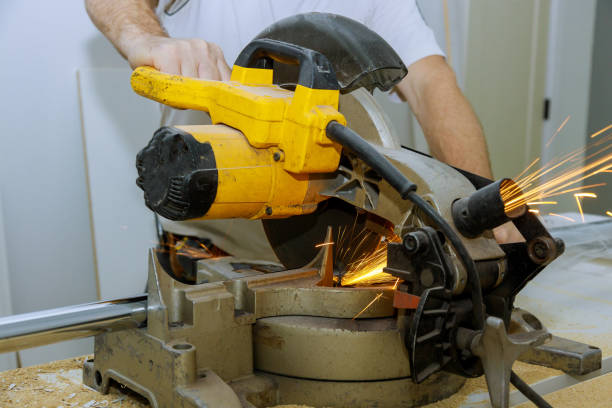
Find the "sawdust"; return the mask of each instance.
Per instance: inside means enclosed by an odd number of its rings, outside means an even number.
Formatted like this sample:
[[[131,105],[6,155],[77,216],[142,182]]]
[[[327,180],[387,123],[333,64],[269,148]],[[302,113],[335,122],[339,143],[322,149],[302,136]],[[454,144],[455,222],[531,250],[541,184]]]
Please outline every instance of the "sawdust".
[[[557,391],[544,396],[545,400],[554,407],[578,407],[601,408],[609,408],[612,404],[612,372]],[[536,407],[530,401],[517,406],[517,408],[525,408]]]
[[[467,402],[468,397],[472,394],[484,393],[487,392],[487,388],[484,376],[467,380],[463,387],[457,393],[446,399],[425,406],[422,408],[456,408]],[[562,372],[554,369],[532,365],[520,362],[516,362],[513,367],[514,371],[525,381],[531,384],[547,378],[562,374]],[[514,386],[510,388],[514,391]]]
[[[148,407],[149,405],[136,399],[116,388],[112,388],[109,394],[103,395],[81,383],[81,372],[83,364],[90,356],[85,356],[32,367],[0,372],[0,408],[17,407],[29,407],[33,408],[52,407],[96,408],[109,407],[136,408]],[[484,377],[468,380],[458,393],[444,400],[427,405],[426,408],[454,408],[465,402],[469,394],[486,392],[486,385]],[[561,374],[561,371],[516,362],[514,368],[518,375],[530,384],[549,377]],[[280,405],[272,408],[311,408],[304,405]],[[612,392],[607,396],[612,398]]]
[[[123,393],[118,389],[112,388],[109,394],[103,395],[82,384],[82,370],[83,364],[90,356],[81,357],[58,361],[42,365],[0,372],[0,407],[5,408],[11,407],[28,408],[58,407],[93,408],[111,407],[132,408],[139,408],[148,406]]]

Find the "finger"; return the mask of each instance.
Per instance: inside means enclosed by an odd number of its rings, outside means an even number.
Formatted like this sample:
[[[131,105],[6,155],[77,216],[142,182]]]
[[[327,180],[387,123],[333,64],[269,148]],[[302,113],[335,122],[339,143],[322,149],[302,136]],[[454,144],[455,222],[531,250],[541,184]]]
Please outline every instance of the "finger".
[[[231,76],[231,70],[226,62],[224,58],[222,58],[217,60],[217,67],[220,74],[220,80],[225,81],[229,81]]]
[[[159,55],[155,58],[154,65],[155,68],[162,72],[174,75],[181,75],[180,66],[178,58],[175,53],[164,53]]]
[[[218,80],[220,79],[220,75],[215,65],[208,60],[204,60],[199,63],[198,68],[198,77],[203,79]]]
[[[187,50],[183,50],[179,58],[180,64],[180,74],[187,77],[198,77],[198,73],[197,64],[193,55],[190,48]]]

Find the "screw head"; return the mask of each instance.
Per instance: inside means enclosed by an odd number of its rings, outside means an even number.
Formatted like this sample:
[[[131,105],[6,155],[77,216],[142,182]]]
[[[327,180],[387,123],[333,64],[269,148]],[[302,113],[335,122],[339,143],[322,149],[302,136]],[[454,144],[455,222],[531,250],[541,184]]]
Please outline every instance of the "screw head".
[[[273,211],[273,209],[272,208],[268,206],[269,207],[266,207],[265,211],[266,215],[272,215]]]

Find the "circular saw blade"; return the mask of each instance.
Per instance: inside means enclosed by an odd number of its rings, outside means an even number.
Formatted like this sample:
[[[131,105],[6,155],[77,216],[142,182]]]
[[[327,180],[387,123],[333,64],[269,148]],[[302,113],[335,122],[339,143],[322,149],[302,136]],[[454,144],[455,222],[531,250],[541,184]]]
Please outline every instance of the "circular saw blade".
[[[334,245],[334,269],[341,273],[345,271],[348,265],[362,255],[372,252],[380,242],[382,235],[367,228],[368,214],[364,212],[359,212],[354,206],[336,198],[323,201],[316,211],[311,214],[291,217],[283,219],[269,219],[263,220],[263,225],[270,244],[277,256],[284,266],[290,269],[300,268],[308,264],[316,257],[320,250],[319,244],[324,243],[328,227],[332,226],[332,241]]]

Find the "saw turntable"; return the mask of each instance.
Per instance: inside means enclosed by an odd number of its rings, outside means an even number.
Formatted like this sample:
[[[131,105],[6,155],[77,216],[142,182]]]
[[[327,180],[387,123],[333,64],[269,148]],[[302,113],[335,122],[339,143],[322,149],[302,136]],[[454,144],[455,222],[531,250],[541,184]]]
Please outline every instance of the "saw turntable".
[[[227,83],[166,75],[146,66],[135,69],[131,85],[138,94],[176,108],[208,111],[214,125],[162,127],[137,157],[138,181],[149,209],[170,220],[237,218],[260,219],[280,264],[222,256],[196,260],[176,250],[150,250],[147,298],[92,305],[69,317],[36,335],[17,323],[4,339],[4,351],[80,335],[95,335],[95,358],[84,365],[84,383],[105,394],[114,382],[131,389],[157,407],[263,407],[284,403],[355,407],[417,407],[455,393],[467,378],[485,375],[493,407],[507,407],[510,382],[540,406],[548,405],[512,372],[513,361],[520,359],[567,369],[578,360],[582,371],[595,369],[602,356],[573,354],[543,345],[551,336],[533,314],[512,308],[516,294],[565,249],[562,241],[552,237],[524,203],[506,205],[522,193],[510,178],[494,182],[439,162],[426,155],[400,146],[370,92],[375,88],[389,90],[407,74],[406,66],[383,39],[359,23],[339,16],[314,13],[287,18],[266,29],[239,54]],[[525,242],[498,246],[490,230],[511,220],[525,238]]]

